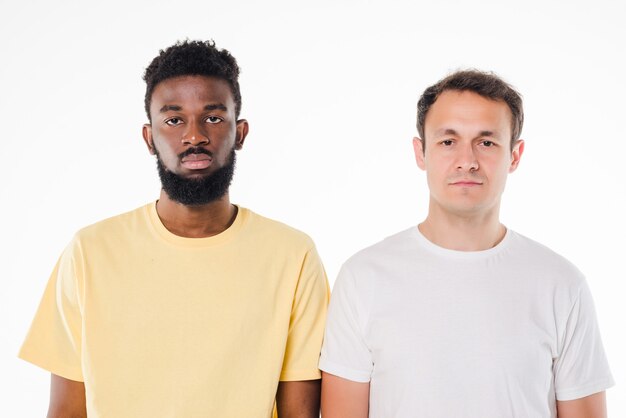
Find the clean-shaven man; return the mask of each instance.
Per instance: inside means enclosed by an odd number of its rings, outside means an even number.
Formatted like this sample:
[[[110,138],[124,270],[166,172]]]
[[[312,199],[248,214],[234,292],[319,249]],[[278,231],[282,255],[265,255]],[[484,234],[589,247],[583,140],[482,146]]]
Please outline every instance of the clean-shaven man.
[[[523,120],[522,99],[514,89],[493,74],[474,71],[463,71],[454,73],[425,90],[418,104],[417,127],[420,136],[413,141],[417,165],[426,172],[430,195],[428,214],[423,222],[359,252],[345,263],[334,286],[320,363],[323,372],[322,409],[323,418],[459,417],[484,418],[525,417],[606,417],[605,390],[613,384],[598,331],[592,299],[583,275],[569,262],[547,248],[505,227],[499,220],[500,203],[507,176],[518,168],[525,146],[520,137]]]
[[[216,48],[213,42],[186,41],[162,50],[145,70],[145,108],[150,122],[143,127],[143,137],[150,153],[155,155],[162,188],[159,199],[135,210],[91,225],[78,232],[56,265],[31,328],[19,356],[53,373],[48,417],[182,417],[271,417],[276,402],[278,417],[311,417],[319,416],[320,373],[317,367],[329,292],[325,274],[312,240],[305,234],[231,203],[228,192],[234,170],[236,152],[242,149],[248,132],[248,121],[240,118],[241,100],[236,59],[226,50]]]

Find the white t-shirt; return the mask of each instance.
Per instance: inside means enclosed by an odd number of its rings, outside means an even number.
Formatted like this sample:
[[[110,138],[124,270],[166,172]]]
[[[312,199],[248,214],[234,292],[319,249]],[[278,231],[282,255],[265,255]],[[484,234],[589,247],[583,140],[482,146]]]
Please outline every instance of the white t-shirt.
[[[356,254],[344,264],[333,289],[319,368],[328,373],[358,382],[370,382],[370,417],[495,417],[556,417],[556,400],[573,400],[602,391],[614,384],[603,349],[590,292],[581,273],[568,261],[540,244],[509,230],[498,245],[485,251],[465,252],[444,249],[428,241],[415,226]]]

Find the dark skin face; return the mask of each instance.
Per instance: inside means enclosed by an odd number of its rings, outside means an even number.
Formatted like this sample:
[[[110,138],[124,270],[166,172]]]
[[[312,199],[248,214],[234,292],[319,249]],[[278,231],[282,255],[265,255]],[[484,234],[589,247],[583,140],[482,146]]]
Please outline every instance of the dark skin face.
[[[236,119],[233,97],[228,82],[217,78],[201,76],[184,76],[166,80],[157,85],[153,92],[151,106],[151,123],[143,126],[143,136],[150,153],[154,155],[157,149],[165,167],[176,174],[190,178],[210,175],[225,164],[232,149],[241,150],[248,131],[248,121]],[[157,212],[165,227],[176,235],[195,238],[216,235],[228,228],[236,214],[236,208],[230,204],[228,193],[220,199],[204,205],[186,206],[172,200],[162,190],[157,206]],[[319,412],[320,380],[279,382],[276,398],[279,418],[318,418]],[[52,374],[49,418],[87,417],[84,383],[72,381]],[[180,158],[179,154],[193,147],[200,147],[209,152],[211,156],[202,153]]]
[[[242,148],[247,131],[247,120],[236,120],[234,103],[231,90],[227,81],[217,78],[201,76],[183,76],[165,80],[157,85],[152,94],[151,109],[151,124],[144,125],[143,136],[151,154],[155,154],[156,147],[167,169],[179,175],[191,178],[208,175],[224,164],[233,145],[237,151]],[[201,155],[194,159],[181,159],[177,156],[190,147],[201,147],[212,153],[212,157]]]
[[[143,138],[151,154],[158,152],[163,163],[169,171],[187,178],[197,178],[209,175],[225,165],[232,149],[240,150],[248,133],[248,124],[246,120],[237,120],[232,92],[228,82],[220,78],[201,76],[182,76],[165,80],[157,85],[153,92],[150,109],[151,123],[143,126]],[[193,206],[186,206],[172,200],[162,191],[157,207],[157,211],[166,228],[177,235],[187,237],[204,237],[218,234],[227,228],[234,219],[237,210],[230,203],[228,193],[220,199],[205,205]],[[191,148],[201,148],[210,154],[192,154],[182,158],[178,156]]]

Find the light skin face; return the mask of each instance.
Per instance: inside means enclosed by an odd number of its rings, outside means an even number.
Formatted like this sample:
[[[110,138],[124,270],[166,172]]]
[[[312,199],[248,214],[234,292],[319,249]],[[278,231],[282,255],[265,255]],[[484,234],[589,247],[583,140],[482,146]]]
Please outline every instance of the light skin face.
[[[482,217],[491,214],[497,215],[507,176],[517,169],[524,147],[523,141],[517,141],[511,151],[511,113],[505,102],[490,100],[472,92],[445,91],[437,99],[427,113],[425,124],[425,139],[413,139],[416,162],[421,169],[426,171],[428,184],[430,191],[430,212],[437,214],[443,213],[463,218]]]

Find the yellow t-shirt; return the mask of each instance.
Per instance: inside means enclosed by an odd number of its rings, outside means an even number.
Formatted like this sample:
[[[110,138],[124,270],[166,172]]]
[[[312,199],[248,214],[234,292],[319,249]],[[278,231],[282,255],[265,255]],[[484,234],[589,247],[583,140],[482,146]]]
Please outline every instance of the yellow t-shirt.
[[[79,231],[60,258],[52,274],[37,313],[19,356],[57,375],[85,383],[88,416],[92,418],[185,417],[271,417],[278,381],[310,380],[321,378],[317,366],[322,339],[329,289],[323,267],[311,239],[299,231],[240,207],[235,222],[226,231],[213,237],[193,239],[173,235],[162,225],[153,203],[127,213],[102,221]]]

